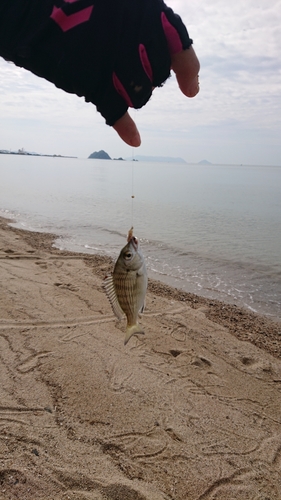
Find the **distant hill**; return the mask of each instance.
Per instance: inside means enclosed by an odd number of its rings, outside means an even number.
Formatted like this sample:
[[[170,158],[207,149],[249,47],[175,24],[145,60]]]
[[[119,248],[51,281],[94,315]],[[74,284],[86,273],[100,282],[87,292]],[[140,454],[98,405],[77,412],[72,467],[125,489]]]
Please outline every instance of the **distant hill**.
[[[101,150],[97,152],[93,152],[88,158],[91,159],[104,159],[111,160],[111,157],[103,150]]]
[[[135,155],[134,158],[134,160],[146,162],[150,162],[177,163],[184,163],[185,165],[186,161],[184,159],[179,157],[153,156]],[[132,158],[126,158],[126,160],[132,160]]]
[[[198,164],[203,165],[212,165],[212,163],[206,160],[201,160],[203,161],[198,162]]]

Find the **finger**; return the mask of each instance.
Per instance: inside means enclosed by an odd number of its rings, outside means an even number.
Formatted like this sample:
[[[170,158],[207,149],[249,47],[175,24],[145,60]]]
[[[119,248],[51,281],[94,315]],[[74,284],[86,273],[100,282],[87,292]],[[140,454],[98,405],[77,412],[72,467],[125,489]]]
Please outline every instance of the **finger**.
[[[172,55],[172,68],[176,75],[177,80],[180,88],[184,95],[188,97],[194,97],[199,91],[199,84],[198,75],[200,68],[200,63],[192,46],[188,49],[180,52],[176,54]]]
[[[113,127],[119,135],[124,142],[131,146],[138,147],[141,143],[141,138],[135,123],[130,116],[127,111],[120,119],[116,121]]]

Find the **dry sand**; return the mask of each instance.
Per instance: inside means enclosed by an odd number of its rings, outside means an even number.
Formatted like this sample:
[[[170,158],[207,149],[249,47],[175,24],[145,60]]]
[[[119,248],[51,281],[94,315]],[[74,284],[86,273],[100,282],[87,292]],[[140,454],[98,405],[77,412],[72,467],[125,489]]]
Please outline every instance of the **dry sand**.
[[[146,310],[141,320],[146,332],[145,336],[134,337],[124,348],[124,322],[117,323],[102,288],[102,279],[113,266],[109,258],[61,252],[51,247],[54,236],[11,229],[3,219],[0,225],[0,378],[0,499],[41,500],[165,500],[281,500],[281,324],[225,304],[180,292],[155,282],[150,282]]]

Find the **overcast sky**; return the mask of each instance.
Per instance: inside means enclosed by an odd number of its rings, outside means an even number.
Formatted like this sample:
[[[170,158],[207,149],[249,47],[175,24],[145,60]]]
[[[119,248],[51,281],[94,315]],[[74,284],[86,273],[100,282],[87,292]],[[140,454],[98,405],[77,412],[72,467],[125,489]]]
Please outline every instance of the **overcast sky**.
[[[201,64],[200,81],[201,92],[193,99],[185,98],[179,91],[174,77],[168,80],[163,88],[155,90],[152,98],[146,106],[138,111],[132,110],[131,114],[137,123],[142,137],[142,145],[134,150],[134,154],[162,156],[180,156],[188,162],[196,162],[206,159],[213,163],[273,165],[281,165],[281,0],[236,0],[232,2],[224,0],[169,0],[168,5],[181,16],[187,27]],[[86,158],[94,151],[104,149],[112,157],[132,157],[132,149],[121,141],[113,129],[107,126],[93,105],[84,103],[82,99],[57,89],[51,84],[7,62],[0,58],[0,149],[16,150],[23,147],[28,151],[50,154],[71,155]]]

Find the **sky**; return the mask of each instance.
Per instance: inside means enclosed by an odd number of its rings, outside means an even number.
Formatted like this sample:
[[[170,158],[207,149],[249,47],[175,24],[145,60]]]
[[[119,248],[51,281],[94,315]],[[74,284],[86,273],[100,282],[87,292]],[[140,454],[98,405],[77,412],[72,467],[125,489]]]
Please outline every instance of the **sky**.
[[[136,122],[142,138],[142,146],[134,149],[122,142],[113,129],[106,125],[94,106],[75,96],[58,89],[50,83],[0,58],[0,149],[17,150],[22,147],[27,151],[45,154],[58,154],[87,158],[93,151],[104,150],[112,157],[128,158],[137,155],[168,156],[181,157],[189,163],[196,163],[204,159],[219,164],[281,165],[281,0],[236,0],[232,2],[225,0],[167,0],[167,4],[181,16],[194,43],[194,48],[200,61],[200,92],[194,99],[188,99],[180,93],[174,76],[167,80],[164,86],[156,89],[147,105],[140,110],[131,110],[131,116]]]

